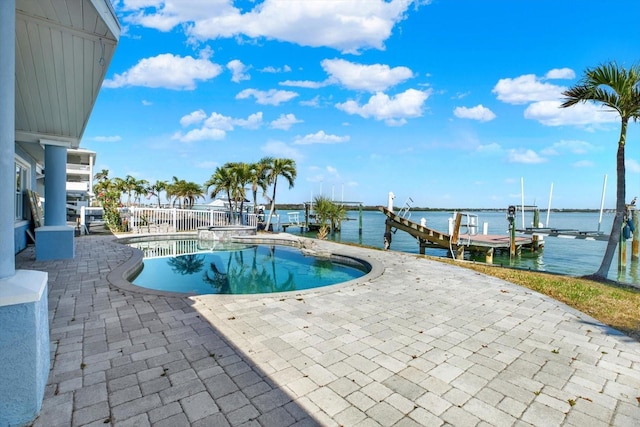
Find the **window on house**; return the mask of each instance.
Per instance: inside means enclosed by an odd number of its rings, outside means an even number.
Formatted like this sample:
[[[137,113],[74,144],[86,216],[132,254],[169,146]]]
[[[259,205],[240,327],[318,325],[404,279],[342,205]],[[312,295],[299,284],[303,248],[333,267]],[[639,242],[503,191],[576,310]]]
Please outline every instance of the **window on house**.
[[[25,218],[24,211],[24,194],[28,188],[29,167],[27,163],[16,157],[15,164],[16,177],[15,190],[15,220],[22,220]]]

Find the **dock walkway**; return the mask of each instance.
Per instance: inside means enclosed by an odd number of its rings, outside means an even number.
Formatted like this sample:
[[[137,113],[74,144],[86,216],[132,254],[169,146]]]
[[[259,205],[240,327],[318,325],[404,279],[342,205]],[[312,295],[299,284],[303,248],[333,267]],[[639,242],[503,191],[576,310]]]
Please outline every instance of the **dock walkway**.
[[[395,213],[384,207],[380,206],[379,210],[387,216],[386,225],[387,231],[394,228],[407,232],[418,240],[420,245],[420,253],[424,255],[424,250],[427,245],[434,245],[444,249],[450,249],[456,253],[456,258],[463,259],[465,249],[473,251],[477,251],[485,253],[487,263],[492,263],[493,255],[495,251],[508,251],[510,248],[510,237],[506,235],[500,235],[457,233],[450,234],[439,231],[433,229],[414,222]],[[516,250],[519,251],[523,248],[533,248],[536,242],[533,236],[516,236],[515,241]]]

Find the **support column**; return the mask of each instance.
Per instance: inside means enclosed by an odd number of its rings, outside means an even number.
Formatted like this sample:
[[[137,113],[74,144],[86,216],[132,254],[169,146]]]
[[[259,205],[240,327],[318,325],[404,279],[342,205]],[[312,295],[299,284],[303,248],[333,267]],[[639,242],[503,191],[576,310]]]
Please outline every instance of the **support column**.
[[[4,207],[0,211],[0,279],[13,276],[15,272],[15,239],[14,234],[15,212],[15,187],[16,183],[15,166],[15,0],[0,1],[0,141],[0,201]]]
[[[45,226],[36,229],[36,260],[72,259],[75,254],[74,228],[67,226],[66,217],[66,168],[67,152],[66,147],[54,145],[45,145]]]
[[[49,339],[47,293],[48,273],[37,271],[15,270],[15,241],[14,237],[15,205],[15,55],[15,33],[16,5],[15,0],[0,0],[0,202],[3,206],[0,210],[0,326],[0,357],[2,364],[0,371],[0,424],[5,425],[29,425],[40,412],[50,365],[49,356]]]

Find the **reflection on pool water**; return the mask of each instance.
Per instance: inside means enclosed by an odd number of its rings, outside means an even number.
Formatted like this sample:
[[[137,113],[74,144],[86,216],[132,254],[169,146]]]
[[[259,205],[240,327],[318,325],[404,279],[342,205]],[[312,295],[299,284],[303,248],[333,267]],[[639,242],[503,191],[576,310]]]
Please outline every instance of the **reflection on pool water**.
[[[325,258],[306,255],[296,248],[285,246],[263,245],[223,244],[217,243],[208,249],[198,248],[198,241],[194,239],[130,243],[130,246],[142,249],[145,254],[143,270],[131,281],[135,285],[156,290],[200,294],[249,294],[296,291],[335,284],[351,280],[365,275],[371,269],[363,263],[344,257]]]

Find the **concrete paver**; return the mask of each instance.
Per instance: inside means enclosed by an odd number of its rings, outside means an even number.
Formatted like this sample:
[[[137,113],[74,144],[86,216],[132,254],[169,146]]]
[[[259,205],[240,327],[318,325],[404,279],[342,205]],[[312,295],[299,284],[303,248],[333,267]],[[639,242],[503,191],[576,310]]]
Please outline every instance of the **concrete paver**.
[[[49,304],[52,365],[41,413],[33,426],[106,425],[193,426],[412,425],[640,425],[640,344],[584,314],[542,295],[486,275],[402,253],[380,251],[306,240],[303,245],[312,251],[336,252],[370,261],[378,274],[344,284],[298,292],[257,295],[207,295],[187,297],[137,289],[123,285],[122,272],[132,268],[139,253],[116,242],[111,235],[77,237],[75,260],[36,262],[31,247],[16,256],[16,267],[49,272]]]

